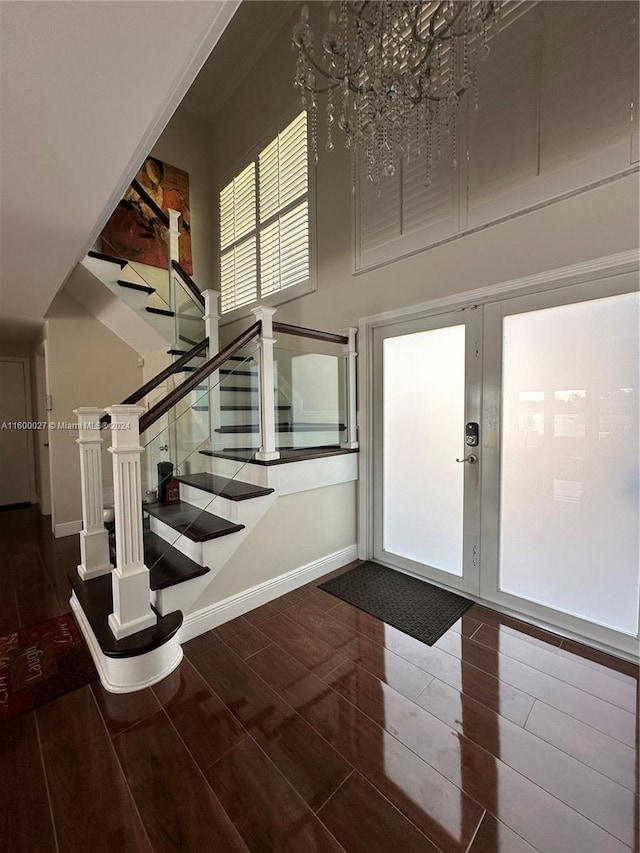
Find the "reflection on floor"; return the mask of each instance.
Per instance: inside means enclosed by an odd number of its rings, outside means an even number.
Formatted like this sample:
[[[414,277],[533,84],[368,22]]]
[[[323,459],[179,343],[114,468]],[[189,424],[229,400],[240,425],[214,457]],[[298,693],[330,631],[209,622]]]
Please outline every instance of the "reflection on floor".
[[[566,851],[604,853],[633,850],[638,838],[638,671],[633,666],[476,605],[431,648],[317,589],[315,582],[187,643],[181,668],[155,688],[124,696],[108,695],[96,683],[0,726],[0,812],[10,851],[168,851],[258,851],[386,853],[390,851]],[[4,558],[0,567],[0,634],[68,610],[66,573],[78,562],[77,536],[55,541],[34,509],[0,513]]]

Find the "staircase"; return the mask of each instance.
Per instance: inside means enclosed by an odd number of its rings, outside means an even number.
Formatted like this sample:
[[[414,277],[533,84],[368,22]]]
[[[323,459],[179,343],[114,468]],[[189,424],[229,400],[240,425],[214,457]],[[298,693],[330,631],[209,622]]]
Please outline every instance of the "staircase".
[[[257,322],[223,350],[207,359],[203,344],[185,353],[181,347],[171,347],[176,362],[120,405],[105,409],[78,408],[83,501],[82,562],[71,579],[71,604],[89,646],[106,690],[128,693],[162,680],[181,661],[181,626],[197,600],[280,496],[341,481],[323,459],[355,452],[355,329],[347,336],[328,334],[324,338],[345,350],[330,363],[318,362],[336,374],[331,389],[342,418],[328,421],[316,402],[316,423],[295,420],[309,395],[289,367],[280,371],[274,347],[273,309],[256,309]],[[115,550],[104,525],[99,424],[111,419],[115,528]],[[158,500],[157,462],[171,460],[180,492],[178,502],[168,503]],[[204,315],[209,346],[217,340],[217,312],[208,291]],[[168,370],[174,387],[150,408],[137,404],[167,379]],[[325,334],[277,323],[280,335],[317,337]],[[118,282],[129,299],[149,299],[153,294]],[[91,257],[91,262],[124,269],[115,258]],[[298,355],[305,366],[309,353],[301,350]],[[354,464],[348,479],[358,476]]]

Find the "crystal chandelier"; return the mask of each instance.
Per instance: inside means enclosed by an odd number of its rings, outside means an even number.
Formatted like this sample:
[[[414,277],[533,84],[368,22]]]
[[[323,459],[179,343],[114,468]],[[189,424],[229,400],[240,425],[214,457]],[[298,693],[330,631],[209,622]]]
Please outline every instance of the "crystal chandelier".
[[[329,26],[317,48],[309,19],[308,6],[303,6],[300,22],[294,27],[293,44],[298,53],[295,83],[302,93],[302,105],[310,111],[314,159],[317,163],[318,95],[326,94],[326,149],[333,150],[335,123],[344,132],[346,146],[357,152],[370,180],[377,184],[383,177],[395,174],[401,160],[426,153],[427,171],[440,152],[440,137],[444,132],[452,137],[453,166],[457,165],[456,140],[456,117],[463,95],[470,89],[476,110],[478,102],[477,60],[489,54],[488,37],[498,21],[501,3],[490,0],[458,0],[411,2],[396,0],[344,0],[329,12]]]

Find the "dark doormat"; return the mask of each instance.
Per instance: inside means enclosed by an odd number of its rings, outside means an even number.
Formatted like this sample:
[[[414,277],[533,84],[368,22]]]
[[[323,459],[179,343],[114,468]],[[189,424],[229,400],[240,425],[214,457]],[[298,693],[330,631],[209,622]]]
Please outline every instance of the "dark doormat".
[[[431,646],[458,620],[473,603],[471,600],[423,581],[372,562],[366,562],[320,585],[319,588],[345,601],[409,635]]]
[[[97,679],[98,674],[71,612],[44,622],[0,637],[0,723],[33,709]]]

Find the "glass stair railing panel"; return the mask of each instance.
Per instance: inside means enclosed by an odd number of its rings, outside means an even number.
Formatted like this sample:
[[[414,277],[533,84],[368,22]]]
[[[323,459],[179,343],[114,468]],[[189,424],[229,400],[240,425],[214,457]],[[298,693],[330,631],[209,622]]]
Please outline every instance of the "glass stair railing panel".
[[[179,474],[201,473],[206,467],[206,462],[200,451],[215,449],[221,451],[227,449],[227,436],[238,434],[235,412],[223,411],[221,400],[226,397],[225,389],[241,388],[241,391],[231,390],[235,400],[239,394],[242,406],[250,404],[243,402],[256,392],[246,386],[247,375],[254,363],[253,353],[235,356],[224,363],[221,368],[200,381],[165,414],[142,435],[142,443],[145,448],[143,470],[143,491],[151,501],[157,496],[159,482],[158,465],[163,462],[163,470],[167,471],[169,462],[173,467],[173,471]],[[259,442],[260,437],[257,418],[251,421],[248,433]],[[250,410],[249,415],[258,414]],[[225,421],[224,426],[221,419],[224,415]],[[238,383],[245,383],[244,388]]]
[[[176,328],[177,347],[187,349],[205,338],[204,306],[189,289],[178,274],[172,272],[172,277],[175,296]]]
[[[275,373],[275,398],[276,442],[278,449],[288,449],[338,446],[345,440],[346,428],[346,358],[342,355],[275,346],[274,351]],[[314,342],[314,351],[320,348]]]
[[[174,547],[189,555],[202,542],[238,531],[240,527],[234,518],[233,501],[238,500],[236,492],[253,488],[243,482],[242,473],[254,454],[236,450],[227,451],[224,446],[225,433],[217,431],[221,412],[220,399],[223,386],[248,379],[245,375],[255,363],[253,352],[249,351],[225,362],[221,368],[197,385],[178,403],[142,434],[141,441],[144,448],[141,464],[144,528],[159,535],[165,541],[159,552],[156,539],[156,563]],[[249,434],[260,442],[259,430]],[[245,387],[241,393],[250,394],[254,391]],[[197,545],[184,547],[187,540]]]

